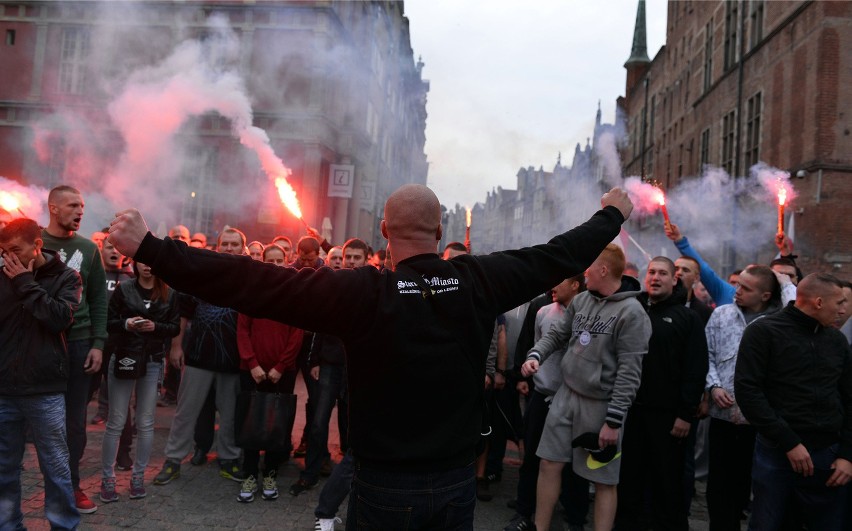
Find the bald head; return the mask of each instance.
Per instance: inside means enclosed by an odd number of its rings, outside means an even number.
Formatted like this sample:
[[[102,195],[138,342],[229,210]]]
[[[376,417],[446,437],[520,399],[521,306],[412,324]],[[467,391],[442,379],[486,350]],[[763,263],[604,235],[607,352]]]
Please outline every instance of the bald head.
[[[385,205],[384,220],[387,239],[424,240],[434,242],[440,238],[440,227],[441,217],[440,204],[436,195],[426,186],[414,184],[409,184],[401,187],[391,194]]]
[[[821,273],[815,273],[807,276],[798,284],[797,289],[795,306],[804,313],[814,318],[824,326],[831,326],[835,321],[843,318],[846,314],[847,304],[841,281],[832,275]]]

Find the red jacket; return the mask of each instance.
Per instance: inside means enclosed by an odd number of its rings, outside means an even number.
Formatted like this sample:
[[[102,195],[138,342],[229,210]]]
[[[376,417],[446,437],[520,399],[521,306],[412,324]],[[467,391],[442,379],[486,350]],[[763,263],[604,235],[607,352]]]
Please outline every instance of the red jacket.
[[[303,330],[279,322],[266,319],[256,319],[239,313],[237,329],[237,336],[240,359],[240,370],[249,370],[259,366],[267,372],[273,368],[281,374],[286,370],[295,368],[297,356],[301,347],[303,336]]]

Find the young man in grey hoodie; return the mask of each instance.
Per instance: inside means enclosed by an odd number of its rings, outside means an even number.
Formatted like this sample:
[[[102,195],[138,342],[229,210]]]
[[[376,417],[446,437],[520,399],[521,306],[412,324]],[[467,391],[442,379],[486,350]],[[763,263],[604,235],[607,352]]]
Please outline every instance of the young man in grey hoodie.
[[[577,474],[596,483],[594,511],[595,530],[608,530],[612,528],[617,505],[617,487],[619,477],[620,453],[606,462],[596,461],[585,447],[572,448],[574,439],[588,432],[598,433],[598,447],[620,446],[621,428],[640,383],[643,355],[647,352],[651,329],[650,320],[636,297],[641,292],[637,279],[622,275],[626,261],[623,251],[617,245],[609,244],[585,273],[587,290],[573,299],[563,319],[535,344],[522,368],[522,374],[528,376],[538,371],[539,365],[552,353],[567,349],[561,363],[563,381],[553,400],[537,452],[541,460],[537,491],[535,525],[537,529],[548,530],[560,487],[562,467],[569,462]]]

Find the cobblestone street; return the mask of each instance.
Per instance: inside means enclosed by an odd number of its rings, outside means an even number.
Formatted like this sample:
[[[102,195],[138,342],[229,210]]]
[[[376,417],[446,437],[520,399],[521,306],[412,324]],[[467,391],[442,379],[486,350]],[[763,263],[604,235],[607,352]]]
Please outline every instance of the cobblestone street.
[[[81,529],[101,530],[123,528],[173,530],[198,529],[279,529],[307,531],[313,529],[314,519],[313,512],[324,480],[315,488],[297,497],[290,496],[287,492],[290,485],[297,480],[304,459],[292,459],[280,468],[278,481],[281,494],[276,501],[264,501],[258,496],[255,502],[247,504],[237,503],[239,483],[219,477],[214,448],[206,465],[193,467],[186,459],[181,467],[181,477],[162,487],[150,484],[164,462],[163,452],[175,407],[158,407],[155,428],[155,440],[151,462],[146,474],[147,498],[130,501],[128,496],[130,472],[117,471],[117,489],[121,501],[105,504],[96,499],[100,483],[100,457],[104,425],[89,425],[87,448],[81,468],[83,490],[99,506],[96,513],[82,516]],[[502,481],[491,486],[494,499],[487,503],[477,502],[475,518],[475,530],[490,531],[503,529],[515,512],[506,505],[514,496],[517,483],[519,461],[516,447],[510,443]],[[29,530],[46,530],[50,527],[44,517],[43,484],[33,446],[27,445],[22,476],[25,524]],[[691,529],[699,531],[707,530],[703,483],[697,482],[698,494],[692,510]],[[306,394],[303,383],[299,378],[296,391],[299,396],[299,409],[293,433],[295,440],[300,436],[304,422],[304,402]],[[336,419],[331,420],[330,449],[336,462],[341,457],[335,445],[338,440]],[[563,529],[561,518],[557,515],[551,530],[559,531]],[[96,412],[94,401],[89,408],[89,419]],[[345,517],[345,505],[338,516]],[[337,530],[345,527],[340,523]]]

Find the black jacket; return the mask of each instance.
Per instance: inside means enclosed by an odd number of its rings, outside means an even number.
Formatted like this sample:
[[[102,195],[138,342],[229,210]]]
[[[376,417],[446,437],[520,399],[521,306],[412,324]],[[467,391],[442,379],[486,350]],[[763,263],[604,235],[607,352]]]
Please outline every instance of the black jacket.
[[[646,309],[652,325],[652,332],[649,342],[648,352],[643,359],[642,379],[634,403],[647,407],[671,411],[679,418],[688,421],[693,419],[703,394],[706,375],[708,370],[708,352],[704,326],[696,312],[685,307],[686,293],[679,281],[672,295],[662,301],[650,305],[647,291],[637,297]]]
[[[345,343],[350,394],[350,442],[355,458],[362,462],[394,470],[445,470],[464,466],[474,461],[481,426],[484,395],[485,362],[497,315],[515,307],[587,268],[619,231],[624,217],[612,206],[596,213],[588,222],[539,246],[481,256],[464,255],[445,262],[435,252],[409,257],[392,270],[379,271],[374,267],[334,270],[326,267],[299,270],[262,263],[248,258],[195,249],[169,239],[160,240],[148,233],[134,257],[151,266],[154,273],[176,289],[257,318],[274,319],[299,328],[336,335]],[[344,311],[356,304],[359,311]]]
[[[167,300],[145,301],[139,289],[137,278],[119,282],[109,302],[107,328],[110,335],[108,343],[114,348],[108,354],[119,353],[117,354],[132,353],[147,354],[149,358],[157,361],[161,360],[168,349],[171,338],[177,336],[180,330],[180,318],[176,292],[169,288]],[[125,328],[126,319],[139,316],[155,322],[154,332],[140,332],[130,331]]]
[[[79,304],[82,291],[82,281],[79,274],[65,265],[54,252],[42,249],[42,253],[48,261],[31,273],[27,272],[10,279],[0,272],[0,396],[23,396],[52,393],[62,393],[67,390],[68,360],[65,332],[73,321],[73,313]]]
[[[753,322],[746,328],[739,346],[735,377],[735,390],[738,404],[746,418],[768,442],[786,452],[801,443],[812,449],[822,449],[840,441],[839,456],[852,461],[852,360],[849,346],[844,337],[837,329],[824,327],[800,310],[792,302],[782,310]]]

